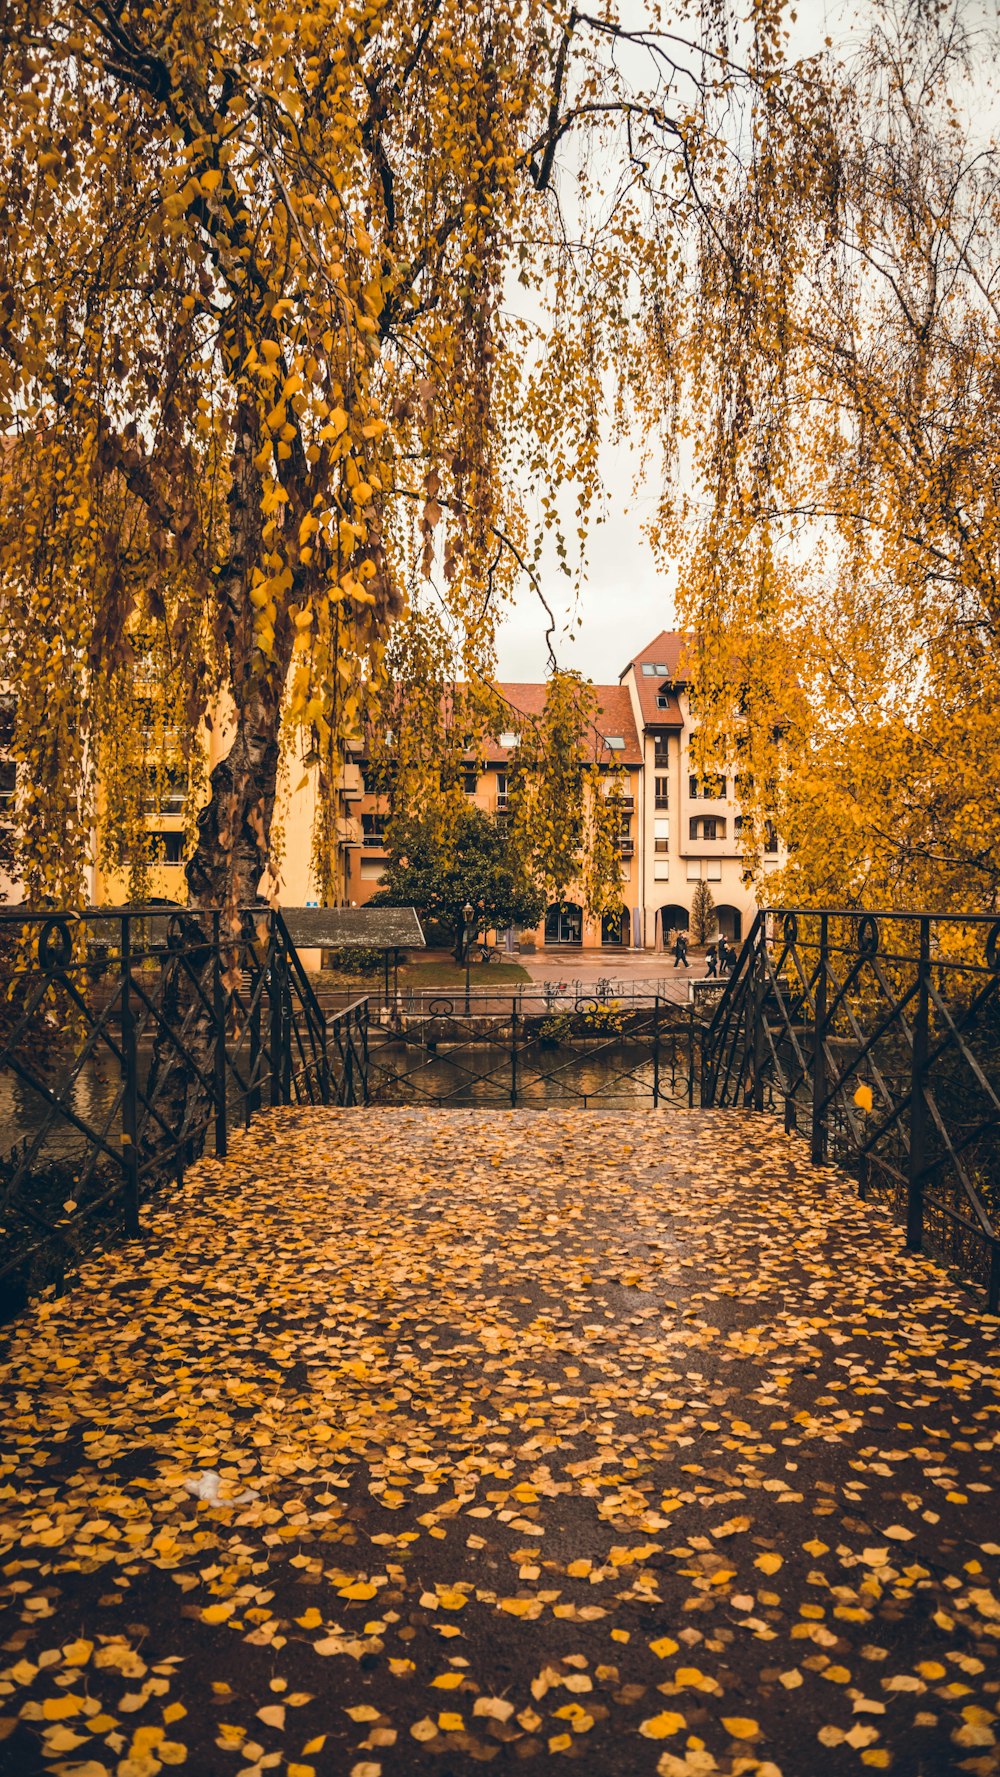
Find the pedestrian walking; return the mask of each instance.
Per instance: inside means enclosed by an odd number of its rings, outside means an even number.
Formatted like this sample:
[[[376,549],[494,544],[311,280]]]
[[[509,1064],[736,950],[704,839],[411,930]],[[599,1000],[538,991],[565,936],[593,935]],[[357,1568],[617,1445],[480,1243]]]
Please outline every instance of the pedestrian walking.
[[[717,977],[718,971],[718,959],[716,947],[714,944],[708,947],[706,958],[706,978],[713,978]]]
[[[687,969],[689,965],[687,952],[688,948],[687,935],[681,930],[677,935],[674,946],[675,970],[682,964]]]

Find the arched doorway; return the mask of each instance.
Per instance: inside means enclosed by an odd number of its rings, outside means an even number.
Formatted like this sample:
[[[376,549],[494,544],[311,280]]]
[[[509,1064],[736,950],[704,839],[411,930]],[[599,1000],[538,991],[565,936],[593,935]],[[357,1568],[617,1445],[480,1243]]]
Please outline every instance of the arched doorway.
[[[545,920],[545,945],[582,945],[583,914],[580,905],[573,903],[553,903],[547,910]]]
[[[627,908],[622,908],[618,913],[606,913],[602,918],[601,940],[602,946],[628,946],[630,942],[630,916]]]
[[[723,904],[716,906],[714,911],[719,933],[734,943],[739,944],[742,939],[742,915],[739,909],[730,905]]]
[[[671,934],[679,930],[687,931],[689,924],[689,910],[677,904],[670,904],[657,909],[656,918],[658,928],[656,942],[656,948],[661,951],[667,948],[671,939]]]

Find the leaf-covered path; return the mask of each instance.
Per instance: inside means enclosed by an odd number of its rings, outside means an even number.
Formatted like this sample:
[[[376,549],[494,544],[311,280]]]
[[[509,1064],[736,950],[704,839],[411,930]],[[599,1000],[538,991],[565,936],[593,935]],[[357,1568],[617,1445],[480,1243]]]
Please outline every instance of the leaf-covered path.
[[[237,1141],[228,1163],[202,1162],[155,1215],[145,1242],[93,1261],[67,1297],[41,1306],[10,1330],[3,1374],[1,1773],[137,1777],[182,1764],[199,1777],[342,1777],[546,1767],[571,1759],[593,1777],[722,1772],[798,1777],[890,1768],[901,1776],[997,1770],[1000,1517],[996,1503],[997,1322],[984,1322],[929,1261],[904,1256],[898,1232],[764,1118],[676,1114],[275,1111]],[[222,1503],[193,1498],[185,1485],[210,1470],[221,1475]]]

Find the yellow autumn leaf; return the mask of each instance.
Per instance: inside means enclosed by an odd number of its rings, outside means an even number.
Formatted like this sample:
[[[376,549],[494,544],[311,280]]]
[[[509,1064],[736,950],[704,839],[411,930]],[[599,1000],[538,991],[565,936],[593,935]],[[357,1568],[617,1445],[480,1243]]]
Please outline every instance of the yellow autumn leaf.
[[[201,1620],[207,1624],[212,1625],[222,1624],[234,1614],[235,1607],[232,1602],[221,1602],[204,1607],[201,1611]]]
[[[783,1564],[783,1558],[779,1553],[769,1551],[763,1553],[755,1558],[754,1564],[759,1570],[768,1575],[772,1575],[780,1570]]]
[[[640,1723],[638,1731],[644,1738],[658,1740],[667,1738],[683,1730],[686,1726],[686,1718],[677,1712],[664,1711],[655,1716],[648,1718]]]
[[[735,1716],[722,1718],[722,1725],[734,1739],[751,1740],[757,1738],[760,1733],[759,1724],[754,1719]]]
[[[658,1658],[667,1658],[678,1651],[679,1644],[671,1638],[664,1636],[649,1644],[651,1650]]]
[[[443,1712],[437,1718],[438,1726],[442,1731],[453,1732],[461,1732],[464,1728],[464,1720],[461,1714],[453,1712]]]
[[[459,1672],[448,1672],[439,1675],[431,1681],[432,1687],[444,1689],[455,1689],[460,1687],[463,1681],[463,1674]]]
[[[861,1083],[854,1092],[853,1101],[863,1112],[870,1113],[873,1107],[873,1096],[871,1087],[866,1083]]]

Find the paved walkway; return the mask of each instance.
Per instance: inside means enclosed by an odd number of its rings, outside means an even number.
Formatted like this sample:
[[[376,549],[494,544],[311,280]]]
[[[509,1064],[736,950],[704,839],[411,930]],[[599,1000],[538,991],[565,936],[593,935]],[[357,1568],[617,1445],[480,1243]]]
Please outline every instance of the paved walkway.
[[[534,982],[561,981],[590,985],[606,979],[627,984],[659,982],[662,994],[679,1003],[687,1003],[689,980],[706,978],[705,951],[691,952],[689,969],[675,968],[672,955],[661,952],[620,950],[614,948],[586,949],[564,946],[519,953],[516,958]]]
[[[897,1231],[767,1121],[715,1113],[272,1112],[220,1163],[202,1162],[155,1216],[145,1243],[90,1263],[73,1291],[12,1328],[0,1388],[1,1773],[142,1777],[182,1763],[196,1776],[465,1777],[480,1765],[549,1770],[571,1760],[589,1777],[842,1774],[890,1768],[902,1777],[997,1770],[1000,1531],[996,1500],[997,1323],[984,1323],[929,1261],[904,1257]]]

